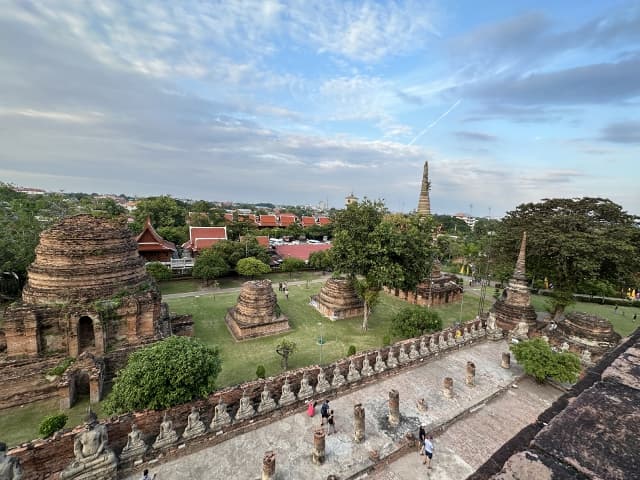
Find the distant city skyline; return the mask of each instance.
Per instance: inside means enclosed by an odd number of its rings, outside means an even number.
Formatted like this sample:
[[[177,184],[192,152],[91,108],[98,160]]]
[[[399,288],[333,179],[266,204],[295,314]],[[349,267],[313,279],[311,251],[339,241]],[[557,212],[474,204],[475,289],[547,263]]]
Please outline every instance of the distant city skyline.
[[[0,181],[49,190],[141,196],[161,195],[214,201],[314,205],[328,200],[331,207],[341,207],[351,191],[360,198],[383,199],[393,211],[411,211],[417,207],[424,161],[429,161],[431,209],[435,213],[468,213],[480,217],[499,217],[519,204],[554,197],[607,197],[640,216],[640,3],[633,1],[534,1],[478,4],[471,1],[243,1],[215,2],[102,2],[8,1],[0,11]]]

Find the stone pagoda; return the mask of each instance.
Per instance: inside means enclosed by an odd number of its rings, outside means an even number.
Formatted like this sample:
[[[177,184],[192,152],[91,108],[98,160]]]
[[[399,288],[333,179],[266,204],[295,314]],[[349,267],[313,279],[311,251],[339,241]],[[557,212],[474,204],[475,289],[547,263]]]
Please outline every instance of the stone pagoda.
[[[270,280],[257,280],[245,282],[242,287],[236,305],[228,310],[225,320],[229,330],[235,339],[239,340],[276,334],[289,330],[288,318],[281,313],[272,284]]]
[[[530,302],[530,294],[525,273],[526,245],[526,232],[523,233],[520,249],[514,273],[510,280],[501,297],[496,301],[491,310],[496,320],[497,327],[510,332],[518,327],[522,329],[524,323],[530,332],[536,326],[537,315],[533,307]]]
[[[336,320],[360,316],[364,315],[364,301],[358,296],[353,284],[350,280],[342,278],[329,278],[318,294],[311,297],[311,304],[324,316],[332,320]]]
[[[621,338],[613,329],[612,325],[608,320],[595,315],[581,312],[572,312],[565,315],[564,320],[558,323],[556,328],[552,333],[550,342],[559,345],[565,342],[569,345],[570,349],[576,353],[581,354],[584,350],[588,350],[591,355],[598,358],[608,351],[612,349],[620,342]]]
[[[421,188],[418,204],[417,211],[418,215],[431,215],[429,193],[431,185],[429,180],[428,173],[428,163],[429,162],[425,161],[424,165]]]
[[[170,325],[167,306],[161,303],[161,295],[154,281],[148,276],[136,242],[123,221],[106,219],[84,214],[66,218],[41,234],[34,261],[28,269],[28,280],[20,300],[5,310],[3,328],[6,341],[6,355],[9,361],[18,357],[30,373],[45,371],[64,357],[79,358],[85,351],[87,362],[79,361],[63,378],[60,388],[61,405],[68,407],[74,403],[76,394],[91,393],[92,402],[100,400],[103,382],[108,382],[127,356],[109,353],[124,349],[130,351],[169,335]],[[12,380],[6,377],[0,360],[0,389],[19,396],[25,402],[54,395],[50,388],[25,382],[17,372]],[[0,403],[5,399],[0,392]]]
[[[423,306],[429,306],[442,305],[461,302],[463,295],[463,289],[458,283],[458,277],[452,274],[441,272],[441,263],[436,259],[433,263],[430,277],[419,284],[416,288],[416,292],[408,291],[404,291],[387,287],[384,288],[385,292],[389,294],[411,303]]]

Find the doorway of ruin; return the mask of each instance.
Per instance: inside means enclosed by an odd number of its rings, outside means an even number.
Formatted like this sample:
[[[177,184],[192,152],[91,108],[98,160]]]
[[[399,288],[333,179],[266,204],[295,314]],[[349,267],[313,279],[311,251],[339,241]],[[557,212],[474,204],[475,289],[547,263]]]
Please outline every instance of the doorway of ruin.
[[[90,398],[90,377],[88,372],[84,370],[80,370],[75,376],[75,385],[76,401],[83,398]]]
[[[82,316],[78,322],[78,355],[84,351],[90,348],[95,347],[95,337],[93,321],[89,316]]]

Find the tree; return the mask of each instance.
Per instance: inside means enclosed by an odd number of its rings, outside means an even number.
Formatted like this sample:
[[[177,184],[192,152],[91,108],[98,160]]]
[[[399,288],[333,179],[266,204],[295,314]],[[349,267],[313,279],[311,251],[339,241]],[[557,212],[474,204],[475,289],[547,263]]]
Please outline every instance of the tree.
[[[217,242],[212,248],[218,254],[227,262],[231,269],[235,269],[239,260],[250,257],[254,257],[267,264],[270,262],[270,257],[266,248],[258,244],[257,240],[253,237],[246,237],[242,242],[226,240]]]
[[[576,381],[581,370],[579,358],[575,354],[568,352],[562,352],[558,353],[553,351],[547,342],[539,338],[534,338],[517,344],[513,344],[510,348],[518,362],[522,365],[525,372],[535,378],[537,382],[541,383],[546,379],[550,377],[560,382],[568,382],[572,383]]]
[[[254,257],[247,257],[249,258],[244,258],[238,261],[236,268],[236,270],[239,274],[244,276],[248,276],[252,278],[258,275],[269,273],[271,270],[269,266],[263,262]]]
[[[323,250],[311,253],[308,260],[308,265],[312,268],[316,270],[326,270],[331,268],[331,263],[330,250]]]
[[[618,205],[607,199],[596,198],[546,199],[539,203],[520,204],[514,211],[508,212],[498,229],[492,249],[496,254],[496,260],[499,268],[507,276],[513,269],[523,231],[527,231],[527,273],[530,278],[541,279],[545,277],[554,285],[553,293],[556,300],[554,315],[558,320],[563,312],[566,301],[573,294],[591,286],[596,281],[608,282],[619,290],[631,284],[632,274],[640,269],[640,230],[635,223],[638,218],[628,214]]]
[[[290,279],[293,272],[301,270],[305,268],[305,263],[303,260],[293,257],[286,257],[280,265],[280,270],[283,272],[290,272]]]
[[[283,338],[280,343],[276,347],[276,353],[282,357],[281,361],[281,365],[284,370],[288,370],[288,362],[289,356],[297,350],[297,346],[295,342],[287,340],[286,338]]]
[[[351,204],[335,215],[333,244],[331,255],[333,266],[337,273],[346,275],[352,279],[359,295],[364,302],[363,330],[368,329],[368,319],[379,298],[379,293],[383,285],[412,290],[429,274],[434,251],[431,245],[433,224],[430,219],[418,216],[386,215],[386,209],[381,201],[372,202],[366,199],[361,202]]]
[[[161,227],[173,227],[185,225],[185,221],[187,213],[184,203],[177,200],[169,196],[161,196],[157,197],[151,197],[142,199],[138,201],[133,215],[135,219],[136,231],[140,231],[147,217],[150,217],[152,225],[157,229]],[[164,236],[159,230],[157,232]]]
[[[128,412],[133,410],[150,409],[159,410],[206,396],[215,389],[215,381],[221,369],[222,361],[217,347],[209,347],[192,338],[180,336],[173,336],[132,353],[125,367],[118,372],[111,392],[104,404],[104,410],[109,414]]]
[[[436,311],[420,307],[411,306],[403,308],[393,317],[390,330],[393,335],[403,338],[413,338],[424,334],[441,330],[443,322]]]
[[[229,271],[229,266],[222,257],[222,256],[213,249],[208,248],[201,251],[195,260],[192,275],[196,278],[202,279],[205,281],[205,285],[208,285],[210,280],[226,275]]]
[[[172,273],[170,268],[163,264],[159,262],[151,262],[147,263],[145,267],[147,272],[157,281],[166,281],[172,279]]]

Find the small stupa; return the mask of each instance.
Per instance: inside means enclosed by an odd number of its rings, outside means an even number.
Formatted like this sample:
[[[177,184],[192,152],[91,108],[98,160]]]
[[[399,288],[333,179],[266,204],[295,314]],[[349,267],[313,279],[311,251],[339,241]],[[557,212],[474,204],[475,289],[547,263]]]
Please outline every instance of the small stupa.
[[[526,232],[523,233],[520,249],[513,276],[511,278],[501,297],[496,301],[491,310],[495,317],[497,326],[502,329],[508,331],[512,331],[521,323],[525,323],[530,332],[536,325],[536,320],[537,316],[535,310],[531,304],[531,297],[526,278]]]
[[[322,315],[332,320],[335,320],[360,316],[364,315],[364,301],[358,296],[353,284],[350,280],[342,278],[329,278],[317,295],[312,296],[311,303]]]
[[[245,282],[242,287],[236,305],[228,310],[225,321],[232,335],[237,340],[277,334],[290,329],[288,318],[281,313],[272,284],[271,280],[256,280]]]

